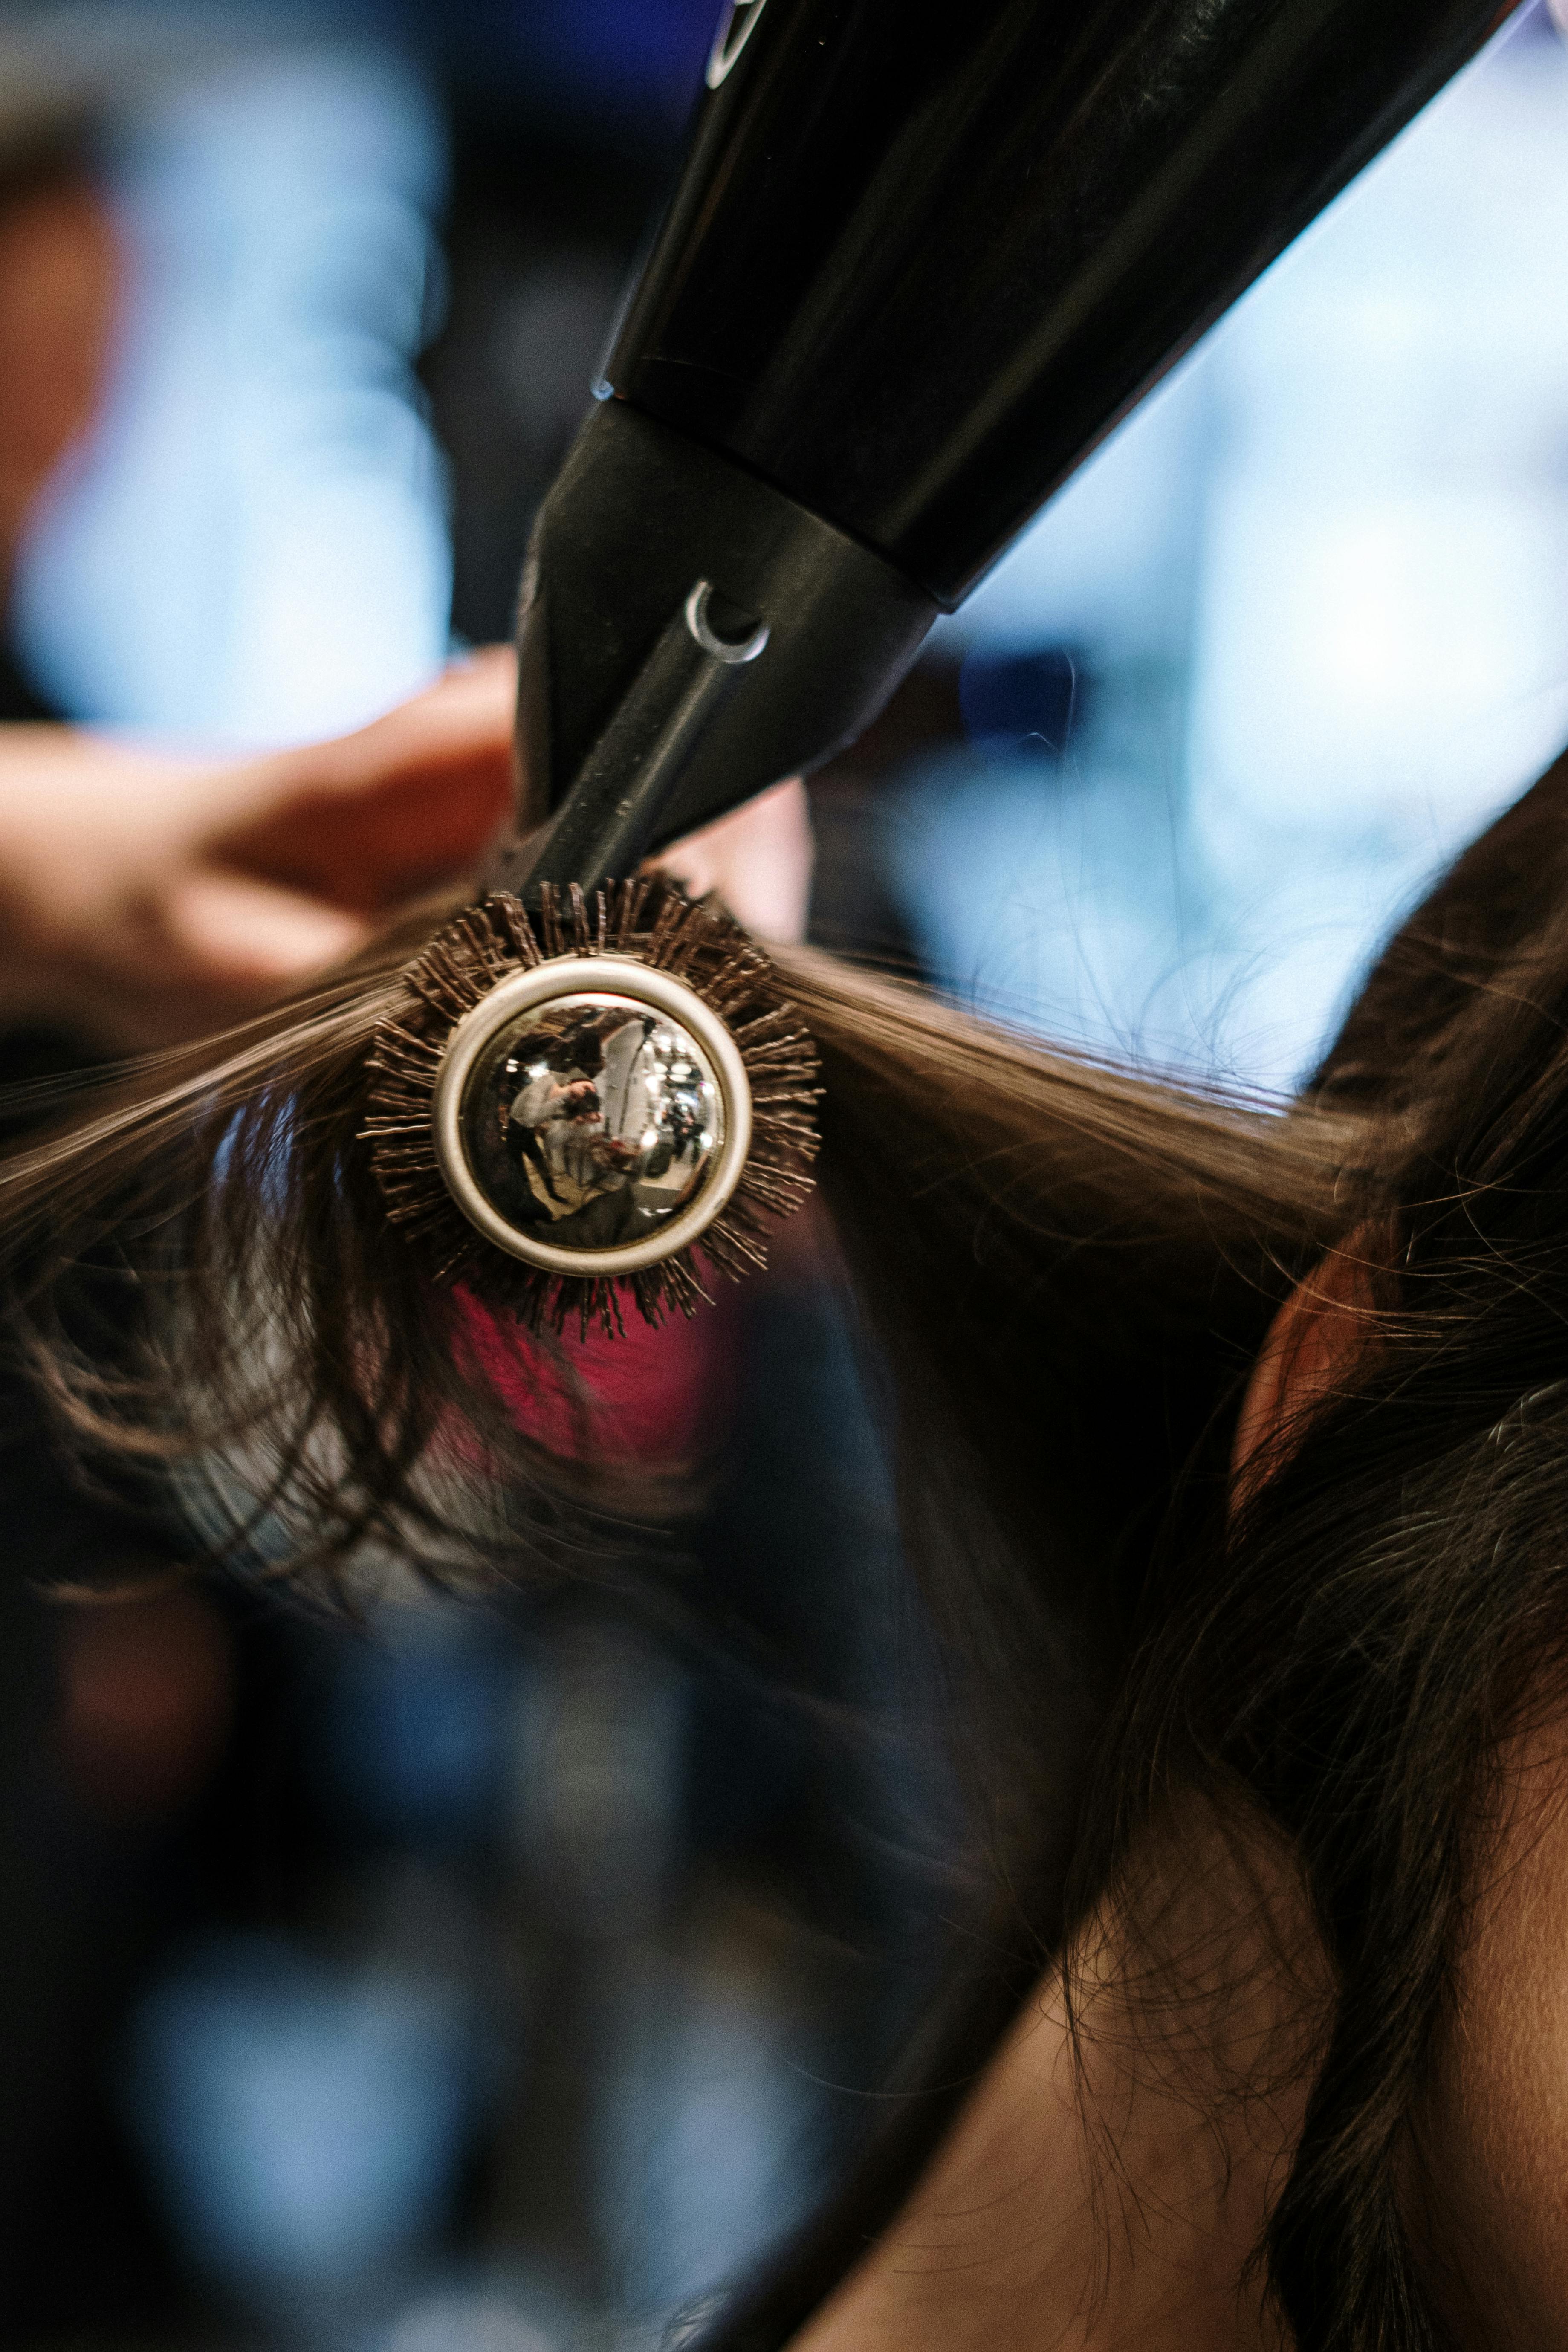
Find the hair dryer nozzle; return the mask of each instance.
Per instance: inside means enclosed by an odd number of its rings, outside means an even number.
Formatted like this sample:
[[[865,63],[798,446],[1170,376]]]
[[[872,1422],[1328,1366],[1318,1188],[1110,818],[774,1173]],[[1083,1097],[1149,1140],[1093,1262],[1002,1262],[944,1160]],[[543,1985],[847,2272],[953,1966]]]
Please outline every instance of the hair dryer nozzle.
[[[747,0],[721,26],[685,170],[605,365],[616,397],[589,420],[540,519],[524,589],[521,729],[528,823],[574,801],[538,873],[585,882],[829,753],[866,724],[906,667],[937,609],[953,607],[1061,481],[1165,369],[1511,12],[1503,0]],[[700,581],[769,632],[766,651],[731,677],[696,657],[679,616]]]
[[[938,611],[933,600],[879,557],[743,468],[616,401],[592,412],[535,525],[521,596],[519,737],[524,834],[563,809],[543,851],[514,855],[496,880],[534,892],[542,880],[592,885],[782,778],[815,767],[863,729],[911,661]]]

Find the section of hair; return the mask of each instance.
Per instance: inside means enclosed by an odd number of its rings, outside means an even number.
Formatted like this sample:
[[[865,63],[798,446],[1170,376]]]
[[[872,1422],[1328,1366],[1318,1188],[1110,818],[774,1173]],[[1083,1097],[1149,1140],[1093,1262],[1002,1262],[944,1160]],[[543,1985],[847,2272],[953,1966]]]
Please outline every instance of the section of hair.
[[[279,1563],[342,1565],[372,1541],[447,1564],[465,1506],[481,1495],[486,1542],[525,1492],[530,1539],[563,1494],[589,1506],[658,1507],[657,1481],[623,1493],[586,1418],[570,1455],[530,1434],[525,1396],[532,1349],[561,1377],[548,1335],[512,1335],[520,1374],[500,1412],[492,1345],[475,1346],[473,1301],[437,1282],[385,1215],[364,1136],[373,1038],[399,1002],[398,970],[430,924],[389,939],[341,981],[216,1042],[144,1063],[0,1167],[0,1208],[16,1331],[75,1439],[117,1456],[221,1465],[225,1488],[251,1494],[245,1540],[261,1531]],[[1068,1468],[1102,1416],[1095,1383],[1154,1391],[1169,1350],[1201,1343],[1233,1378],[1290,1272],[1337,1222],[1331,1118],[1300,1131],[1262,1109],[1144,1085],[1058,1056],[826,961],[803,955],[787,960],[788,985],[833,1066],[827,1072],[830,1180],[837,1212],[888,1331],[909,1335],[936,1382],[923,1417],[942,1425],[930,1461],[931,1492],[978,1477],[1015,1542],[1036,1517],[1104,1519],[1093,1476]],[[131,1338],[101,1352],[94,1301],[135,1298]],[[1145,1499],[1158,1493],[1188,1444],[1185,1424],[1140,1477]]]
[[[1466,2047],[1455,2011],[1468,1922],[1494,1888],[1510,1746],[1561,1703],[1568,1668],[1562,1531],[1568,1517],[1568,766],[1562,763],[1447,876],[1381,958],[1312,1089],[1286,1122],[1231,1138],[1254,1182],[1210,1189],[1226,1144],[1207,1123],[1194,1167],[1179,1103],[1142,1095],[1119,1134],[1122,1077],[1076,1069],[1093,1108],[1041,1146],[1051,1178],[1014,1187],[1020,1136],[985,1116],[960,1171],[922,1159],[893,1108],[828,1177],[852,1266],[890,1329],[900,1406],[918,1430],[911,1523],[934,1525],[924,1557],[978,1667],[963,1713],[994,1726],[1003,1783],[1016,1766],[1036,1830],[998,1843],[1020,1912],[1055,1920],[1071,1985],[1071,1930],[1114,1895],[1148,2034],[1169,2037],[1184,1970],[1137,1866],[1183,1790],[1234,1807],[1297,1857],[1327,1980],[1332,1987],[1293,2164],[1270,2212],[1265,2254],[1275,2310],[1302,2352],[1417,2352],[1473,2339],[1432,2249],[1454,2250],[1451,2066],[1445,2113],[1430,2111],[1435,2051]],[[1027,1958],[1002,1933],[927,2053],[922,2085],[842,2200],[713,2338],[724,2352],[773,2352],[889,2221],[994,2046],[1006,1965],[1023,1989]],[[1291,1263],[1285,1205],[1311,1196],[1289,1151],[1339,1157],[1341,1219],[1321,1215],[1336,1255],[1311,1286],[1353,1304],[1362,1344],[1335,1349],[1270,1465],[1229,1517],[1216,1504],[1215,1432],[1233,1432],[1236,1363],[1259,1349],[1274,1286],[1256,1267]],[[1101,1663],[1104,1707],[1083,1702],[1089,1680],[1042,1671],[1043,1642],[1014,1637],[1045,1594],[1047,1631],[1110,1614],[1068,1667]],[[938,1181],[879,1236],[874,1168],[890,1191],[901,1150]],[[829,1078],[829,1132],[848,1089],[832,1020],[816,1007]],[[963,1046],[955,1087],[998,1088],[996,1065]],[[1129,1145],[1121,1182],[1077,1189],[1117,1139]],[[1047,1718],[1067,1683],[1083,1706],[1071,1733]],[[1032,1110],[1047,1120],[1078,1100],[1071,1087]],[[944,1425],[965,1432],[966,1462],[940,1442]],[[981,1500],[989,1543],[962,1524]],[[858,1013],[845,1060],[858,1076]]]
[[[822,1181],[897,1437],[905,1538],[938,1620],[998,1897],[904,2078],[911,2091],[843,2197],[720,2328],[730,2352],[779,2346],[894,2211],[1028,1985],[1115,1886],[1139,1838],[1184,1789],[1255,1814],[1297,1856],[1334,1995],[1298,2151],[1268,2225],[1271,2292],[1303,2352],[1420,2352],[1444,2339],[1405,2207],[1441,2208],[1441,2179],[1421,2147],[1422,2100],[1465,1920],[1485,1876],[1501,1743],[1563,1681],[1568,1437],[1568,879],[1561,769],[1459,866],[1384,957],[1312,1091],[1288,1113],[1056,1054],[906,989],[804,951],[776,958],[823,1060]],[[338,984],[208,1048],[147,1066],[0,1170],[15,1331],[67,1427],[89,1456],[184,1465],[224,1502],[224,1543],[341,1575],[379,1544],[448,1575],[566,1554],[582,1517],[669,1507],[679,1486],[600,1444],[589,1397],[569,1435],[527,1333],[475,1329],[464,1295],[430,1283],[384,1215],[363,1143],[369,1042],[427,924],[408,929]],[[1241,1391],[1280,1302],[1329,1250],[1352,1256],[1368,1345],[1342,1357],[1270,1473],[1227,1513],[1228,1466]]]
[[[1235,1401],[1279,1298],[1356,1212],[1342,1175],[1354,1129],[1330,1109],[1297,1115],[1091,1064],[985,1025],[917,992],[806,952],[775,958],[824,1063],[822,1184],[868,1326],[899,1453],[907,1545],[944,1633],[956,1725],[1000,1895],[903,2074],[918,2091],[759,2323],[775,2342],[898,2200],[1060,1933],[1086,1769],[1160,1547],[1187,1543],[1222,1507]],[[569,1350],[476,1310],[462,1290],[444,1289],[385,1217],[363,1136],[372,1039],[398,997],[400,967],[437,927],[433,914],[336,984],[210,1046],[144,1065],[0,1171],[15,1332],[84,1459],[174,1470],[218,1549],[353,1587],[357,1562],[388,1551],[447,1577],[585,1568],[613,1551],[617,1520],[678,1507],[682,1465],[632,1464],[605,1443]]]

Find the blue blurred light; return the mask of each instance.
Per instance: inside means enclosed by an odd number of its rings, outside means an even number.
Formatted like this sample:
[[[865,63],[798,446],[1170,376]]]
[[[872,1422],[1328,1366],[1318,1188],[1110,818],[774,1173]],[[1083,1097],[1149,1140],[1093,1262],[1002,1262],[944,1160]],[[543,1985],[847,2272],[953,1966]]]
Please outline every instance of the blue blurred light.
[[[272,2303],[338,2288],[418,2244],[440,2220],[473,2119],[480,2084],[479,2044],[461,2001],[433,1982],[332,1968],[273,1937],[235,1936],[205,1946],[151,1990],[133,2021],[126,2080],[130,2115],[180,2242],[206,2274],[239,2298]]]
[[[923,776],[902,808],[894,853],[924,959],[941,977],[1013,1015],[1090,1045],[1285,1089],[1310,1070],[1376,942],[1444,861],[1527,785],[1568,733],[1568,54],[1538,12],[1525,33],[1491,47],[1274,267],[1151,404],[1134,414],[945,629],[949,641],[993,657],[1050,643],[1081,648],[1095,695],[1053,793],[1044,796],[1005,727],[978,730],[986,757]]]
[[[580,2314],[556,2326],[554,2313],[539,2321],[510,2295],[492,2287],[475,2290],[447,2289],[422,2298],[403,2313],[387,2334],[377,2342],[374,2352],[566,2352],[569,2345],[582,2341]]]

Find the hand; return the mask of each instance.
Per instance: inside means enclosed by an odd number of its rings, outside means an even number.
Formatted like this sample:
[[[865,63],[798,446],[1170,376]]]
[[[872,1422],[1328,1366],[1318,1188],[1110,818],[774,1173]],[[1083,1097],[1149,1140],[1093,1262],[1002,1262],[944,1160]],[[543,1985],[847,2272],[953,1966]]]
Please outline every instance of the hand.
[[[437,687],[355,734],[318,746],[227,763],[146,753],[64,727],[0,727],[0,1021],[64,1026],[116,1051],[177,1042],[243,1017],[360,946],[376,917],[419,892],[472,873],[511,810],[514,657],[498,647],[455,667]]]
[[[772,787],[647,861],[650,866],[668,873],[694,899],[714,892],[735,919],[761,939],[793,943],[805,938],[815,850],[804,782],[795,778]]]

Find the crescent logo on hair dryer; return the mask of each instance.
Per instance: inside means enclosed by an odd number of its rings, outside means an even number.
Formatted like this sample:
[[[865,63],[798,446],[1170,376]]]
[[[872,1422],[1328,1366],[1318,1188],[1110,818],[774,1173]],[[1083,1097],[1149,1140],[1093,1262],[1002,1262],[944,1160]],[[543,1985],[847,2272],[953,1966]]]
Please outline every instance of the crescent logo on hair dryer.
[[[766,0],[728,0],[710,55],[705,79],[708,89],[717,89],[731,70],[762,14]]]
[[[518,831],[491,879],[536,908],[546,888],[594,890],[784,776],[809,772],[861,732],[910,665],[937,614],[955,608],[1052,492],[1250,281],[1512,13],[1495,0],[733,0],[716,40],[683,171],[645,267],[628,294],[591,411],[534,525],[519,602]]]

